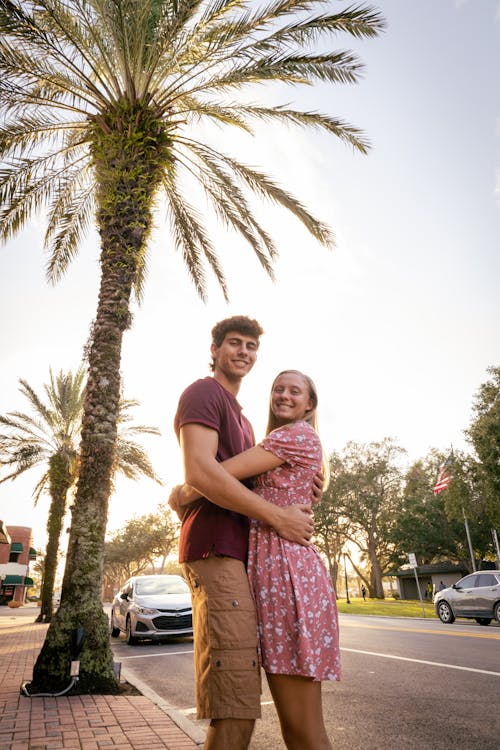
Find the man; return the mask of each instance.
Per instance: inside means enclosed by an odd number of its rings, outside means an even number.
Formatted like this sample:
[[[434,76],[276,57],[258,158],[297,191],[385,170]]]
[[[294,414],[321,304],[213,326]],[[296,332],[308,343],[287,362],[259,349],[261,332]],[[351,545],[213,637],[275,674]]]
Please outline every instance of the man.
[[[255,610],[245,570],[248,539],[248,516],[272,525],[280,535],[292,541],[307,544],[313,531],[310,506],[277,507],[260,498],[222,468],[220,462],[254,445],[253,431],[236,399],[242,380],[255,364],[262,329],[256,321],[243,316],[235,316],[219,322],[213,329],[211,349],[213,376],[196,381],[181,394],[174,425],[182,450],[186,484],[196,489],[203,497],[188,506],[183,512],[179,551],[179,558],[192,593],[197,707],[198,718],[211,718],[204,749],[209,750],[244,750],[248,747],[256,718],[260,718],[260,671],[257,655]],[[178,511],[182,503],[182,486],[173,490],[168,503]]]

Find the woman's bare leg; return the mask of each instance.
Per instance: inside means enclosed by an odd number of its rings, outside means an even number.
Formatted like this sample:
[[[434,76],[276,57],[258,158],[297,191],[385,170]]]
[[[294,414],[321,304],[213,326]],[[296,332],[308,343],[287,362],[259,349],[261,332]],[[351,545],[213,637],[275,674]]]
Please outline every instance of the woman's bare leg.
[[[288,750],[332,750],[332,746],[328,738],[324,724],[322,707],[321,682],[298,676],[266,674],[269,686],[279,717],[283,738]]]

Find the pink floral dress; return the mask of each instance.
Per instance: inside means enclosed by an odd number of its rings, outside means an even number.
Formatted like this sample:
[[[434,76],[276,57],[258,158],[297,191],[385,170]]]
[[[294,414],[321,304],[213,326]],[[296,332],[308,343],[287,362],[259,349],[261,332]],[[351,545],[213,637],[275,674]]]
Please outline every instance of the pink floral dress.
[[[248,574],[256,605],[262,666],[269,673],[307,676],[317,680],[339,680],[341,671],[338,637],[338,621],[335,595],[331,580],[322,559],[314,546],[306,547],[283,539],[270,527],[253,519],[250,528]],[[259,445],[285,461],[282,465],[258,477],[253,490],[269,501],[281,506],[310,503],[314,477],[321,465],[322,451],[318,435],[308,423],[301,421],[273,430]]]

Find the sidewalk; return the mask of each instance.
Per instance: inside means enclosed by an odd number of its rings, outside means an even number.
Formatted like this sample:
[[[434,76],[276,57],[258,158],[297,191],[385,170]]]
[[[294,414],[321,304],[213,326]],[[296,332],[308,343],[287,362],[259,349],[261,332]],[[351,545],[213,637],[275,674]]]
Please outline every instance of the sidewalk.
[[[0,749],[5,750],[96,750],[114,748],[124,750],[197,750],[200,746],[190,737],[159,707],[143,695],[118,696],[100,695],[63,696],[56,698],[30,698],[20,695],[20,687],[23,682],[31,680],[33,665],[42,646],[48,626],[34,623],[37,612],[32,606],[13,609],[2,607],[0,622]]]

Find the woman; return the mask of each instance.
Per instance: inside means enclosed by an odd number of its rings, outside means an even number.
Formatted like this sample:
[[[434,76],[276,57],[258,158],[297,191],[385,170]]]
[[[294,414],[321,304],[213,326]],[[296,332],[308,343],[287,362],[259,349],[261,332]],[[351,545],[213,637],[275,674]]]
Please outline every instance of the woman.
[[[321,681],[340,679],[337,615],[334,590],[323,562],[314,546],[305,546],[282,539],[272,528],[260,522],[251,520],[249,540],[248,575],[256,604],[261,660],[277,710],[287,750],[331,750],[322,715]],[[279,374],[272,385],[267,436],[260,444],[224,462],[224,469],[239,479],[255,477],[253,491],[277,505],[309,503],[315,476],[322,466],[322,449],[316,430],[317,393],[313,381],[297,370],[288,370]]]

